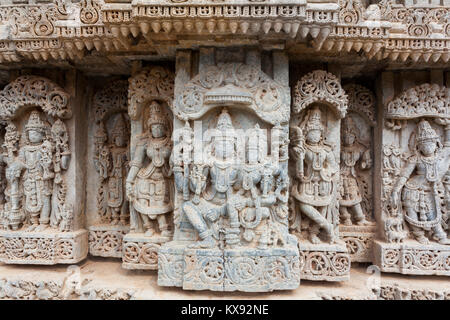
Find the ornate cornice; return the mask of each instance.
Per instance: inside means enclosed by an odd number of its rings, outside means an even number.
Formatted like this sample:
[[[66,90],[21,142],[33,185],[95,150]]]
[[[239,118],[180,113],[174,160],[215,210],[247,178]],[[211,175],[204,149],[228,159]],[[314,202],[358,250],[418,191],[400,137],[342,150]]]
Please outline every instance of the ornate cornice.
[[[94,51],[103,56],[116,51],[134,52],[133,42],[142,35],[147,41],[149,49],[156,49],[168,41],[176,41],[185,37],[201,41],[211,36],[219,37],[232,35],[251,37],[258,41],[276,38],[282,41],[311,41],[316,51],[351,52],[362,52],[366,57],[403,62],[407,60],[430,62],[447,62],[450,58],[450,7],[435,4],[407,6],[391,0],[383,0],[366,8],[362,5],[361,0],[330,0],[326,3],[307,0],[134,0],[127,1],[101,0],[57,0],[36,4],[29,4],[12,4],[11,0],[0,6],[0,63],[19,62],[25,60],[77,60]]]

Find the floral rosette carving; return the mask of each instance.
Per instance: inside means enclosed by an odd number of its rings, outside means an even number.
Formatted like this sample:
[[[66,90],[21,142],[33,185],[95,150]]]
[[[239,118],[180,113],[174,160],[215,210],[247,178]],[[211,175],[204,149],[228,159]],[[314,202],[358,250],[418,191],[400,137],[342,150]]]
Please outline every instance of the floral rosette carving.
[[[293,106],[293,113],[299,113],[310,105],[317,102],[326,104],[332,106],[339,117],[342,118],[346,115],[348,103],[348,97],[344,90],[341,86],[338,78],[332,74],[322,70],[316,70],[306,75],[300,79],[294,89]]]

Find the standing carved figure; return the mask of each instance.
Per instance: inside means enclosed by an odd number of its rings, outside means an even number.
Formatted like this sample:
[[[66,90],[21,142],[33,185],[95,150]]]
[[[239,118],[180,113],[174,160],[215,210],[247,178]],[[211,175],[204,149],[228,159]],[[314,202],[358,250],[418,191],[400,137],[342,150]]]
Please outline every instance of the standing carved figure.
[[[171,237],[173,233],[169,225],[168,216],[173,210],[173,206],[171,197],[171,182],[170,178],[172,171],[169,164],[172,148],[172,144],[168,130],[169,130],[168,120],[160,106],[155,100],[150,104],[150,114],[147,122],[148,132],[142,135],[138,142],[130,164],[130,170],[126,180],[126,186],[127,196],[131,204],[130,209],[130,228],[132,232],[137,232],[137,223],[138,214],[142,219],[146,237],[155,233],[151,228],[151,220],[157,220],[162,237]]]
[[[29,119],[25,127],[25,145],[19,150],[19,160],[23,166],[24,172],[23,176],[24,204],[25,211],[30,220],[30,224],[29,231],[33,230],[37,231],[45,229],[50,223],[52,184],[54,176],[53,164],[52,147],[51,143],[46,137],[47,126],[40,118],[39,112],[33,111],[30,115]]]
[[[394,186],[391,198],[392,207],[401,210],[401,205],[402,203],[405,213],[404,217],[410,226],[413,234],[417,241],[424,244],[429,243],[429,239],[425,235],[426,230],[432,235],[433,239],[442,244],[450,244],[450,241],[442,228],[444,204],[439,195],[443,193],[444,187],[441,183],[449,169],[450,159],[450,148],[447,146],[443,147],[436,132],[426,120],[421,120],[417,127],[416,138],[416,154],[411,156],[403,168],[399,178]],[[400,191],[402,202],[400,204]]]
[[[110,148],[111,167],[109,173],[107,192],[107,216],[113,225],[119,224],[124,225],[126,224],[128,216],[128,202],[125,197],[125,182],[128,163],[127,128],[122,115],[118,113],[112,132],[112,143]]]
[[[340,171],[341,177],[340,192],[341,196],[340,201],[340,212],[344,225],[352,225],[351,214],[352,213],[357,225],[367,225],[371,223],[367,221],[361,205],[362,199],[361,193],[358,185],[357,168],[358,161],[361,169],[364,170],[370,169],[372,163],[369,150],[357,141],[359,134],[358,129],[354,123],[352,117],[348,115],[343,121],[342,133],[341,164]]]
[[[326,233],[327,242],[335,242],[334,226],[337,225],[336,216],[336,187],[335,176],[339,170],[332,148],[323,142],[324,128],[321,122],[321,110],[317,107],[312,109],[306,119],[305,132],[304,139],[301,128],[293,128],[299,137],[295,142],[292,150],[296,161],[295,166],[295,171],[297,182],[292,185],[292,195],[298,203],[298,209],[314,223],[309,230],[309,238],[312,243],[317,244],[321,242],[318,236],[321,229]]]

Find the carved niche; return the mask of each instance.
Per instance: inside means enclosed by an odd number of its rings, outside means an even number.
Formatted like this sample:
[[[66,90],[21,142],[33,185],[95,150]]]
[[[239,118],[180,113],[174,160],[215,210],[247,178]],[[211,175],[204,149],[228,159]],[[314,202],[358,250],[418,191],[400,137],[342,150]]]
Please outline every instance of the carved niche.
[[[291,213],[290,218],[290,229],[298,237],[299,243],[302,279],[336,281],[348,280],[350,268],[350,258],[344,242],[339,239],[339,204],[340,194],[339,190],[340,175],[339,160],[341,148],[340,137],[340,127],[341,119],[345,117],[348,106],[348,98],[337,77],[325,71],[317,70],[302,77],[297,83],[294,89],[292,113],[290,121],[290,153],[291,157],[290,166],[291,185],[290,196]]]
[[[128,82],[124,80],[119,80],[111,83],[103,89],[94,95],[94,115],[95,121],[94,146],[94,164],[97,176],[97,188],[96,201],[97,223],[89,227],[89,250],[92,255],[108,257],[122,257],[122,238],[129,230],[129,204],[127,199],[125,182],[128,171],[130,157],[129,153],[130,131],[130,123],[128,115]]]
[[[387,104],[385,111],[385,125],[383,129],[383,140],[381,178],[381,219],[384,239],[375,242],[374,252],[376,262],[382,271],[410,274],[425,274],[450,275],[450,241],[448,232],[450,189],[449,169],[450,157],[450,89],[436,84],[423,84],[407,90]]]
[[[287,172],[288,148],[289,90],[288,84],[272,78],[261,71],[260,66],[241,63],[213,63],[209,65],[201,65],[199,74],[182,82],[176,87],[177,97],[173,108],[176,115],[173,158],[176,192],[174,217],[175,231],[174,240],[162,246],[159,252],[158,284],[162,286],[176,286],[188,290],[243,291],[260,292],[293,289],[299,286],[299,266],[297,240],[288,233],[288,188],[289,182]],[[213,55],[201,51],[200,55],[213,62]],[[187,64],[179,67],[190,69]]]
[[[35,264],[75,263],[85,258],[87,254],[87,231],[78,228],[79,223],[75,219],[72,194],[75,187],[68,178],[72,154],[68,133],[74,134],[67,126],[67,121],[72,115],[69,95],[60,87],[46,78],[34,76],[22,76],[6,86],[0,94],[0,118],[6,125],[4,131],[1,160],[4,164],[6,185],[4,192],[5,201],[1,210],[2,223],[3,229],[0,233],[0,260],[6,263]]]
[[[375,97],[370,90],[362,86],[354,84],[343,86],[349,100],[348,112],[341,125],[340,188],[340,236],[345,242],[353,262],[370,262],[372,258],[372,242],[375,236],[376,226],[373,211],[373,128],[376,124],[375,119]]]
[[[131,122],[131,134],[129,171],[126,178],[126,193],[130,206],[130,232],[124,237],[123,242],[122,267],[129,269],[158,269],[158,250],[163,243],[170,241],[173,237],[173,227],[174,193],[172,169],[171,165],[173,116],[171,110],[173,98],[174,74],[165,68],[155,66],[146,69],[129,79],[128,96],[128,112]]]

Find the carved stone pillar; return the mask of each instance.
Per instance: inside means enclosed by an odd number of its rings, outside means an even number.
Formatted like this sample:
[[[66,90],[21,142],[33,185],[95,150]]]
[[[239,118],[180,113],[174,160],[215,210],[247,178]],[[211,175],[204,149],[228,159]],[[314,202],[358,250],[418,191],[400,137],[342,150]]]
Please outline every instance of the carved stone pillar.
[[[15,264],[43,264],[76,263],[87,257],[87,231],[81,228],[83,221],[81,214],[84,209],[84,168],[78,164],[77,157],[84,153],[84,144],[79,143],[86,137],[83,133],[84,114],[81,101],[75,94],[82,95],[76,80],[75,74],[68,72],[66,90],[48,79],[36,76],[21,76],[6,86],[0,93],[0,119],[5,126],[1,137],[3,141],[1,159],[4,164],[6,183],[4,202],[1,209],[1,223],[3,228],[0,232],[0,262]]]
[[[130,123],[128,115],[128,80],[119,80],[110,83],[94,95],[93,104],[93,114],[94,124],[89,138],[91,151],[92,167],[88,177],[92,182],[88,184],[87,200],[89,205],[95,202],[95,206],[89,220],[89,251],[91,255],[98,256],[122,258],[122,237],[129,232],[129,203],[126,195],[125,182],[129,167],[130,157],[129,147],[130,137]]]
[[[177,52],[177,77],[175,82],[174,123],[174,136],[173,169],[176,186],[174,220],[175,229],[174,240],[163,245],[159,252],[158,284],[162,286],[175,286],[190,290],[236,291],[263,292],[277,290],[295,289],[299,284],[300,275],[297,239],[288,233],[288,130],[290,94],[288,84],[287,57],[273,51],[273,78],[262,72],[258,51],[235,52],[236,59],[241,62],[222,62],[225,51],[201,48],[197,75],[191,75],[193,56],[190,51]]]
[[[341,119],[345,117],[348,106],[348,99],[337,77],[330,73],[320,70],[316,70],[302,77],[297,83],[294,90],[292,113],[290,121],[290,149],[291,153],[290,170],[291,184],[290,197],[291,212],[290,229],[297,236],[299,243],[302,279],[336,281],[348,280],[350,271],[350,258],[345,244],[339,237],[339,191],[340,173],[339,162],[341,147],[341,130],[340,125]]]
[[[395,97],[393,74],[385,72],[383,76],[383,116],[381,160],[382,167],[376,176],[380,187],[380,215],[378,220],[381,231],[380,238],[374,244],[374,262],[382,271],[424,275],[450,275],[450,240],[448,234],[448,215],[450,194],[449,183],[449,174],[450,152],[447,133],[449,121],[449,100],[450,92],[448,88],[435,84],[424,84],[411,86]]]

